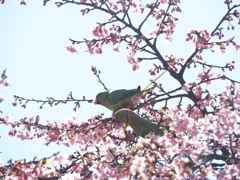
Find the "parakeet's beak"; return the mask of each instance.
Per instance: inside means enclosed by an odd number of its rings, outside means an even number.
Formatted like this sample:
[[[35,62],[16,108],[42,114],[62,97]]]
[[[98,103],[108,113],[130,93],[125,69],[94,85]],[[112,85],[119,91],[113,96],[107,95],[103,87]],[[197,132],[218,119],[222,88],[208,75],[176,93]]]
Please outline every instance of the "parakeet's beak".
[[[97,97],[93,102],[95,105],[98,104],[100,104],[98,100],[97,101]]]

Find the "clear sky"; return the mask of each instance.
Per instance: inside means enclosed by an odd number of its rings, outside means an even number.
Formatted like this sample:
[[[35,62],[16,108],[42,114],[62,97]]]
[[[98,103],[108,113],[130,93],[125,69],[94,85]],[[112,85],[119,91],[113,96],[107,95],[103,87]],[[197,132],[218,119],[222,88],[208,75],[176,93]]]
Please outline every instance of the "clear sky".
[[[13,95],[16,95],[27,98],[41,99],[43,100],[47,97],[53,97],[56,99],[65,99],[71,90],[75,99],[81,99],[83,95],[88,99],[94,99],[97,93],[104,90],[91,71],[91,66],[95,66],[102,71],[101,77],[106,86],[112,90],[122,88],[134,88],[140,85],[144,88],[153,77],[149,76],[148,70],[152,68],[153,62],[142,62],[140,65],[141,71],[137,73],[132,71],[130,65],[125,58],[125,46],[121,45],[120,53],[113,52],[109,46],[104,46],[102,55],[91,55],[82,53],[87,47],[83,44],[74,46],[79,53],[71,54],[65,50],[64,46],[71,45],[69,38],[80,40],[84,38],[92,38],[90,27],[94,26],[96,22],[101,22],[110,18],[101,12],[93,13],[82,17],[80,12],[81,6],[66,5],[58,9],[53,2],[49,2],[46,6],[42,6],[42,0],[35,1],[27,0],[27,6],[21,6],[16,2],[6,0],[5,4],[0,6],[0,69],[1,73],[6,67],[8,77],[7,81],[11,86],[6,90],[0,88],[0,92],[4,97],[4,101],[0,104],[0,108],[3,112],[2,117],[7,114],[11,114],[11,120],[17,120],[24,117],[40,116],[44,124],[46,118],[51,121],[64,122],[69,115],[74,114],[78,115],[78,121],[83,122],[101,112],[104,112],[107,117],[111,116],[111,112],[102,106],[98,106],[85,102],[81,103],[81,107],[77,112],[73,112],[74,104],[72,103],[65,105],[60,104],[56,107],[52,107],[45,105],[43,109],[39,109],[40,104],[29,102],[26,109],[21,108],[20,106],[12,107],[14,100]],[[176,57],[188,58],[194,50],[194,44],[185,41],[188,29],[205,30],[212,31],[223,16],[227,10],[226,6],[219,0],[206,1],[184,0],[181,6],[183,13],[175,13],[179,20],[173,39],[173,43],[165,44],[161,41],[164,37],[159,37],[159,45],[162,55],[172,55]],[[77,147],[66,148],[62,145],[60,146],[51,144],[47,147],[43,145],[45,140],[23,141],[10,137],[7,134],[10,129],[2,126],[0,129],[0,156],[5,163],[11,158],[16,159],[25,158],[30,159],[37,155],[39,158],[51,156],[54,152],[60,151],[65,152],[73,152]],[[221,65],[234,60],[236,61],[236,67],[240,68],[239,55],[233,47],[229,47],[227,57],[218,57],[218,48],[215,53],[206,52],[202,54],[205,61]],[[169,89],[180,86],[166,74],[160,81],[164,87]],[[235,41],[240,43],[239,26],[235,26],[236,30],[227,33],[225,40],[235,35]],[[193,81],[196,76],[196,70],[191,70],[185,79]],[[222,82],[212,88],[218,93],[222,91],[224,82]],[[234,72],[229,74],[229,76],[239,81],[239,73]],[[133,15],[136,23],[141,20],[141,16]],[[153,30],[154,26],[146,28],[146,34]]]

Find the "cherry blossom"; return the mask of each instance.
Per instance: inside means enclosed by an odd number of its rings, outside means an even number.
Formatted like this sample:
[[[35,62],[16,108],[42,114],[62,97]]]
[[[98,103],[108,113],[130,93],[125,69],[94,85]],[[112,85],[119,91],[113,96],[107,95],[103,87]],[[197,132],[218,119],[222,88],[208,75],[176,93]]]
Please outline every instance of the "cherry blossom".
[[[134,13],[138,14],[143,13],[144,9],[144,5],[145,4],[141,3],[140,4],[141,0],[139,0],[139,2],[135,3],[133,1],[133,3],[131,7],[131,8],[133,12]]]
[[[4,101],[3,100],[3,96],[4,95],[0,94],[0,102]]]
[[[73,46],[65,46],[66,50],[72,53],[76,53],[74,52],[78,53],[77,52]]]
[[[134,105],[138,105],[140,102],[140,98],[138,96],[134,95],[131,99],[131,101],[132,101]]]
[[[182,87],[183,90],[188,91],[190,90],[190,87],[186,84],[185,83]]]
[[[240,45],[236,45],[235,47],[237,52],[240,48]]]
[[[136,107],[126,104],[126,108],[131,109],[147,121],[161,125],[167,126],[163,136],[158,136],[153,132],[144,137],[137,137],[134,131],[128,123],[120,123],[112,117],[107,117],[103,113],[99,113],[85,120],[73,114],[64,119],[59,123],[52,120],[42,120],[40,116],[23,117],[19,120],[12,120],[10,114],[0,118],[0,124],[9,128],[8,135],[21,140],[34,140],[40,138],[45,140],[47,145],[55,143],[70,148],[77,145],[78,149],[68,155],[57,152],[51,155],[39,159],[35,157],[28,161],[26,159],[12,160],[3,163],[0,157],[0,178],[5,179],[121,179],[213,179],[240,179],[239,135],[240,131],[240,86],[239,80],[231,79],[228,73],[235,70],[235,61],[231,60],[223,65],[211,64],[205,55],[206,49],[215,52],[216,47],[222,56],[228,53],[230,45],[238,51],[240,47],[233,37],[228,37],[226,30],[233,30],[228,32],[233,32],[237,29],[235,18],[239,23],[239,4],[235,4],[230,0],[225,0],[221,3],[226,5],[226,10],[213,28],[208,30],[194,29],[188,31],[185,41],[192,42],[193,51],[184,59],[171,54],[167,55],[159,47],[159,38],[163,38],[165,42],[173,42],[178,20],[177,14],[182,12],[180,0],[164,0],[153,2],[131,1],[124,0],[118,1],[94,1],[80,0],[78,1],[61,1],[56,3],[60,8],[69,4],[84,6],[78,13],[84,15],[96,10],[110,16],[91,28],[93,39],[85,39],[81,41],[70,39],[72,46],[64,46],[71,53],[77,52],[73,46],[85,43],[87,54],[102,54],[104,45],[110,45],[113,51],[120,52],[120,48],[126,48],[125,58],[131,66],[133,71],[139,71],[140,65],[151,61],[151,66],[148,71],[149,77],[156,76],[166,70],[169,77],[169,82],[153,82],[155,87],[140,96],[135,95],[131,97],[131,101]],[[36,100],[15,95],[12,105],[27,108],[31,102],[41,103],[40,108],[47,104],[51,105],[65,104],[72,101],[76,104],[74,110],[80,106],[80,102],[90,102],[96,104],[97,100],[85,99],[74,99],[71,91],[64,100],[57,100],[50,96],[47,100]],[[91,70],[103,87],[107,89],[99,76],[101,71],[92,65]],[[227,83],[221,91],[216,93],[216,88],[212,85],[214,81]],[[0,86],[9,87],[5,70],[0,79]],[[138,26],[133,21],[133,15],[138,15],[144,17]],[[196,77],[190,74],[191,67],[195,67]],[[166,86],[167,83],[177,83],[172,89]],[[185,76],[190,76],[196,79],[189,81]],[[0,97],[0,103],[4,103],[2,95]],[[23,5],[25,1],[18,1]],[[151,28],[149,24],[154,24]]]
[[[157,36],[157,32],[156,31],[152,31],[148,34],[152,35],[153,38],[156,38]]]

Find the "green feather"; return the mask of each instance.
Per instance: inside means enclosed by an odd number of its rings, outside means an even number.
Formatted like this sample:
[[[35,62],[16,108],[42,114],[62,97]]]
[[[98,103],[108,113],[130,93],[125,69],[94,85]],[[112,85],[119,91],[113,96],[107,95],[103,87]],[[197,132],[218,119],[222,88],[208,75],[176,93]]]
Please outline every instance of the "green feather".
[[[100,104],[111,110],[113,110],[114,113],[118,110],[129,105],[132,107],[136,107],[135,106],[131,100],[131,99],[134,95],[138,95],[142,93],[141,89],[140,91],[140,87],[139,85],[137,89],[121,89],[113,91],[109,93],[108,91],[102,92],[96,95],[97,104]]]
[[[112,107],[109,102],[107,98],[109,94],[109,93],[110,92],[107,91],[99,93],[96,97],[96,102],[97,100],[96,104],[100,104],[111,110],[112,110]]]
[[[132,101],[131,98],[135,95],[139,96],[145,92],[152,90],[156,87],[156,83],[155,83],[160,77],[164,75],[167,71],[164,71],[163,73],[159,75],[156,79],[152,80],[152,82],[146,87],[142,90],[141,89],[139,85],[137,89],[120,89],[113,91],[110,93],[107,91],[98,93],[96,97],[95,104],[100,104],[111,110],[113,110],[113,114],[114,113],[120,109],[125,108],[131,106],[131,108],[134,108],[135,106]],[[152,88],[149,87],[153,84],[155,84]]]
[[[160,136],[163,136],[164,134],[164,130],[168,130],[169,128],[169,127],[156,124],[146,120],[141,117],[134,112],[129,109],[121,109],[115,113],[115,118],[120,122],[129,124],[132,128],[137,136],[137,137],[142,136],[140,137],[144,137],[150,133],[155,133]]]
[[[133,96],[141,93],[140,87],[139,85],[137,89],[122,89],[116,90],[110,93],[107,98],[110,104],[117,104],[119,102],[132,97]]]

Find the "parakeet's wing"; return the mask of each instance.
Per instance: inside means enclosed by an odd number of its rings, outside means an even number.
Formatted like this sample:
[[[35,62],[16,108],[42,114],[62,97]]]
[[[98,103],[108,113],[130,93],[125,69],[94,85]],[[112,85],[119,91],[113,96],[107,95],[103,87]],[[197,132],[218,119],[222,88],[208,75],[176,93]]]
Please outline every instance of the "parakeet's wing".
[[[165,135],[164,134],[164,129],[168,129],[170,127],[160,125],[159,130],[158,128],[158,124],[148,121],[144,119],[134,112],[129,109],[121,109],[115,113],[115,118],[120,120],[120,122],[124,122],[129,124],[132,128],[137,136],[141,136],[144,137],[148,134],[152,132],[153,133],[155,133],[161,136]]]
[[[115,118],[120,122],[129,124],[132,128],[137,136],[137,137],[141,135],[142,133],[142,128],[141,123],[138,123],[140,117],[139,116],[135,116],[135,113],[132,113],[132,111],[128,109],[124,108],[126,109],[121,109],[116,112],[115,114]]]
[[[108,95],[107,99],[111,105],[116,104],[121,101],[125,99],[129,98],[140,93],[141,93],[140,87],[139,85],[137,89],[121,89],[113,91]]]

